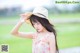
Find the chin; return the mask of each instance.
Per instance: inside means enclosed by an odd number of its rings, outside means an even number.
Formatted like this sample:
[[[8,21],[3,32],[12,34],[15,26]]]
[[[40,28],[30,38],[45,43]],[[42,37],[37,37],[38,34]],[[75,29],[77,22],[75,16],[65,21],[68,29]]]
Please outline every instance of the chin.
[[[42,32],[42,30],[37,30],[38,32]]]

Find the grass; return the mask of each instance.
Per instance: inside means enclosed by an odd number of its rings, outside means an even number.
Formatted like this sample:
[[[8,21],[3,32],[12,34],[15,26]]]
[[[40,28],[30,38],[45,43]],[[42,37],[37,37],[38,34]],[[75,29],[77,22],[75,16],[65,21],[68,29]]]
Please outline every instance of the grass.
[[[15,25],[13,25],[11,24],[11,25],[0,25],[0,46],[1,44],[8,44],[9,45],[9,53],[23,53],[24,52],[24,53],[31,53],[32,50],[32,48],[31,48],[32,46],[31,44],[32,44],[32,40],[29,39],[21,38],[20,37],[15,37],[15,36],[13,36],[10,34],[10,32]],[[25,31],[28,32],[32,30],[32,31],[36,31],[33,29],[33,27],[30,26],[30,25],[23,24],[23,26],[21,28],[20,31]],[[4,21],[4,20],[1,20],[1,21]],[[25,47],[26,45],[27,47]],[[30,29],[32,29],[30,30]]]
[[[30,47],[32,47],[31,43],[32,45],[32,40],[23,38],[17,37],[11,35],[10,32],[12,29],[14,25],[1,25],[0,28],[0,45],[3,44],[8,44],[9,46],[9,53],[24,53],[22,52],[27,53],[31,53],[32,48]],[[25,27],[24,25],[23,25],[20,30],[20,31],[29,31],[29,29],[27,30],[25,30],[24,26]],[[33,27],[32,30],[34,30]],[[5,28],[5,26],[6,26],[6,27]],[[29,26],[28,25],[28,27],[29,27]],[[31,27],[30,26],[30,28],[31,28]],[[22,30],[22,28],[23,28],[23,29]],[[26,46],[26,47],[25,48],[25,46]]]
[[[71,47],[80,46],[80,42],[79,42],[80,40],[79,36],[80,38],[80,27],[79,29],[80,25],[78,24],[65,24],[61,25],[57,25],[59,26],[57,27],[56,28],[58,35],[58,40],[59,48],[63,49],[61,48],[67,48]]]

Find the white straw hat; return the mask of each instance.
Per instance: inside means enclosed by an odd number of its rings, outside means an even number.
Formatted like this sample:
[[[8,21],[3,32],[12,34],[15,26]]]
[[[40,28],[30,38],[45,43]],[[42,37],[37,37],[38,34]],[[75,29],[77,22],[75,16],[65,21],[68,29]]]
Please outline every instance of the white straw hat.
[[[48,10],[46,8],[42,7],[37,7],[33,10],[33,14],[40,17],[45,18],[47,19],[48,17]]]
[[[51,24],[51,22],[48,18],[48,10],[46,8],[42,7],[37,7],[33,10],[32,14],[33,14],[42,18],[44,18],[48,19]],[[27,20],[27,23],[30,23],[30,20]]]

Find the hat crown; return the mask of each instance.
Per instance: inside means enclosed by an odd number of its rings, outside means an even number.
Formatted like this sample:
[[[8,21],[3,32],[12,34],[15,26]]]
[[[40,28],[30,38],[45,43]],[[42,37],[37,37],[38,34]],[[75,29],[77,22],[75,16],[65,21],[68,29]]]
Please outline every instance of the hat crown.
[[[33,14],[34,14],[43,18],[47,18],[48,16],[48,10],[46,8],[42,7],[37,7],[33,10]]]

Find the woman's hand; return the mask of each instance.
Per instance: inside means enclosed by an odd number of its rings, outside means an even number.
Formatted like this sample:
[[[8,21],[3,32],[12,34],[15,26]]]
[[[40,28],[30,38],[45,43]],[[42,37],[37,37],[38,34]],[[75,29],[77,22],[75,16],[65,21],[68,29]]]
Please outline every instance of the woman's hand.
[[[31,12],[27,12],[29,13],[25,13],[20,15],[21,17],[20,18],[20,22],[22,22],[22,23],[29,19],[32,14]]]

